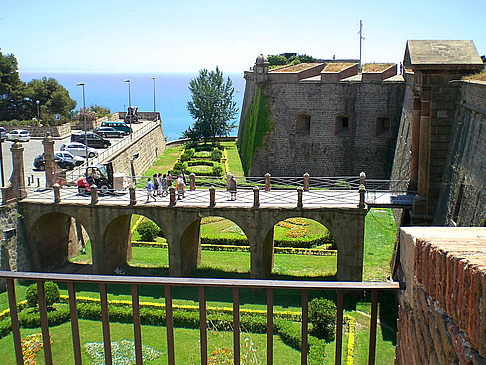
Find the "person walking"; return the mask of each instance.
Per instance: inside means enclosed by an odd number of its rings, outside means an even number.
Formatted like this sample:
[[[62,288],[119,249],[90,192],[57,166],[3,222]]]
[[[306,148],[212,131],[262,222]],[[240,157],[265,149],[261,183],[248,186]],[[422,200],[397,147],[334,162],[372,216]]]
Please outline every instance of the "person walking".
[[[228,189],[230,193],[230,200],[236,200],[237,187],[237,183],[235,177],[233,176],[231,176],[231,178],[229,182],[229,189]]]
[[[156,201],[156,198],[154,194],[154,185],[151,179],[152,178],[148,178],[146,187],[147,191],[147,198],[146,202],[148,203],[151,197],[152,198]]]
[[[162,196],[163,192],[162,178],[162,174],[160,173],[159,172],[157,177],[158,185],[158,189],[157,194],[158,196]]]
[[[181,171],[181,175],[183,179],[184,183],[185,185],[186,183],[186,178],[185,173],[183,168]]]
[[[162,191],[162,195],[163,197],[168,195],[168,190],[167,185],[166,174],[163,174],[162,178],[161,179]]]
[[[184,198],[184,190],[185,184],[183,179],[182,174],[180,174],[176,181],[178,194],[178,200],[180,200]]]
[[[171,171],[168,171],[167,176],[167,186],[169,189],[172,185],[172,176],[170,172]]]
[[[154,173],[153,176],[153,180],[154,188],[153,195],[156,196],[158,191],[158,186],[159,188],[157,173]]]

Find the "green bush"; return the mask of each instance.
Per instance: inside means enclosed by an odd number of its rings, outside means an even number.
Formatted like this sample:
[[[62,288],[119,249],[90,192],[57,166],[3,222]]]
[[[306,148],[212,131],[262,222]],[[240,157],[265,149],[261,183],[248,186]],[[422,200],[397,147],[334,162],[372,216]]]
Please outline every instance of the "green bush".
[[[191,149],[196,147],[198,146],[198,142],[194,140],[190,140],[184,144],[184,147],[187,151],[187,149]]]
[[[331,342],[334,338],[335,332],[336,310],[336,305],[331,301],[326,299],[320,298],[316,298],[311,300],[309,304],[309,320],[313,325],[312,333],[317,337],[323,339],[327,342]]]
[[[328,233],[323,235],[314,236],[308,237],[303,237],[296,239],[289,238],[281,239],[274,239],[274,247],[308,248],[333,243],[332,238]],[[248,246],[249,244],[247,238],[243,236],[241,237],[232,237],[216,235],[205,235],[201,237],[201,244],[221,245],[225,245]],[[332,249],[332,245],[330,248]]]
[[[156,239],[160,230],[158,226],[153,222],[152,221],[144,220],[139,224],[137,228],[137,232],[138,232],[142,241],[150,242],[154,242]]]
[[[222,167],[218,164],[213,167],[213,175],[216,176],[222,176],[223,172],[223,171]]]
[[[186,149],[182,155],[181,154],[180,161],[184,162],[187,161],[188,161],[194,156],[195,152],[195,150],[191,148],[192,149]]]
[[[27,328],[35,328],[40,326],[40,315],[38,311],[32,308],[27,308],[19,313],[19,322],[22,327]],[[66,322],[70,320],[70,312],[68,306],[64,306],[50,311],[47,314],[49,326],[54,326],[59,325]]]
[[[174,165],[171,171],[171,174],[173,178],[173,182],[181,172],[182,169],[187,170],[187,162],[185,162],[177,161]]]
[[[212,161],[206,160],[195,160],[191,161],[188,161],[187,163],[188,167],[193,166],[198,166],[202,165],[205,166],[209,166],[214,167],[214,164],[216,164]]]
[[[211,153],[211,160],[219,162],[221,159],[223,155],[223,152],[220,150],[216,148]]]
[[[54,303],[59,301],[60,297],[58,285],[51,281],[47,281],[44,285],[45,289],[45,298],[47,307],[51,308]],[[26,299],[29,307],[36,307],[38,304],[38,299],[37,284],[31,284],[28,288],[26,295]]]

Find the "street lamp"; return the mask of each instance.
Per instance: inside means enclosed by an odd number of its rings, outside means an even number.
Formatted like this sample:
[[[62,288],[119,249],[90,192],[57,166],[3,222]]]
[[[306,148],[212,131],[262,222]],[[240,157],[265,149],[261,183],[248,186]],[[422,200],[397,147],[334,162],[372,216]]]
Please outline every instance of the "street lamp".
[[[154,98],[153,102],[154,108],[154,114],[156,111],[156,86],[155,82],[156,78],[155,77],[151,77],[149,78],[153,80],[153,98]]]
[[[36,100],[37,110],[37,124],[40,125],[40,101],[38,100]]]
[[[85,134],[84,138],[85,146],[85,150],[86,166],[88,166],[88,154],[87,135],[87,125],[86,112],[85,93],[85,83],[78,83],[77,86],[82,86],[83,92],[83,102],[84,122],[84,130]]]
[[[131,92],[130,79],[126,79],[128,80],[124,80],[124,82],[128,83],[128,88],[129,106],[128,110],[130,121],[130,139],[132,139],[132,118],[131,101]]]

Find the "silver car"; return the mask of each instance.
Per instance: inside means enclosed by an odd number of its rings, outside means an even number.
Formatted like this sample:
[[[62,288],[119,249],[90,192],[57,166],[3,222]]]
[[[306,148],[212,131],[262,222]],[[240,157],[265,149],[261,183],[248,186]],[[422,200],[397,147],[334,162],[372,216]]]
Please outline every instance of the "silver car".
[[[87,157],[91,158],[95,157],[99,154],[98,153],[95,148],[87,147],[83,144],[78,142],[71,142],[69,143],[63,144],[60,149],[62,151],[67,151],[76,156],[86,157],[86,153],[88,155]]]

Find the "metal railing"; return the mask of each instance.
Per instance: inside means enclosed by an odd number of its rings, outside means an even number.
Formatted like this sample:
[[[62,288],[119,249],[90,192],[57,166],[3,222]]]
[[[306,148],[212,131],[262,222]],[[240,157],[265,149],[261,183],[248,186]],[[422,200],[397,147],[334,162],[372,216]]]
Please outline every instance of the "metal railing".
[[[116,143],[105,149],[95,157],[88,160],[89,165],[94,165],[102,163],[114,154],[125,148],[132,143],[141,136],[146,134],[153,129],[159,126],[159,123],[150,122],[145,124],[145,125],[131,134],[125,137],[120,141]],[[82,176],[85,171],[87,166],[86,162],[71,171],[67,172],[66,177],[68,181],[74,181],[81,176]]]
[[[42,334],[45,364],[53,364],[44,285],[45,281],[50,281],[66,283],[68,288],[74,364],[81,364],[81,349],[76,296],[76,284],[81,283],[99,284],[105,363],[112,364],[109,311],[106,284],[127,285],[131,288],[135,350],[137,364],[143,364],[142,353],[141,326],[139,296],[138,290],[140,285],[164,286],[168,364],[175,364],[172,288],[181,286],[198,287],[200,335],[201,364],[207,364],[207,331],[206,288],[218,287],[233,289],[233,330],[234,364],[240,364],[240,304],[239,295],[240,289],[266,289],[267,303],[267,364],[273,364],[273,290],[301,290],[301,306],[302,310],[301,331],[301,364],[307,364],[308,344],[308,290],[337,291],[336,344],[335,364],[341,364],[343,336],[343,299],[345,293],[371,291],[371,314],[368,364],[374,364],[375,359],[378,295],[379,291],[395,291],[399,289],[399,282],[333,282],[254,280],[183,278],[140,277],[35,273],[0,271],[0,278],[6,279],[14,345],[17,364],[24,364],[23,360],[17,302],[15,290],[15,280],[29,280],[37,282],[40,320]]]

